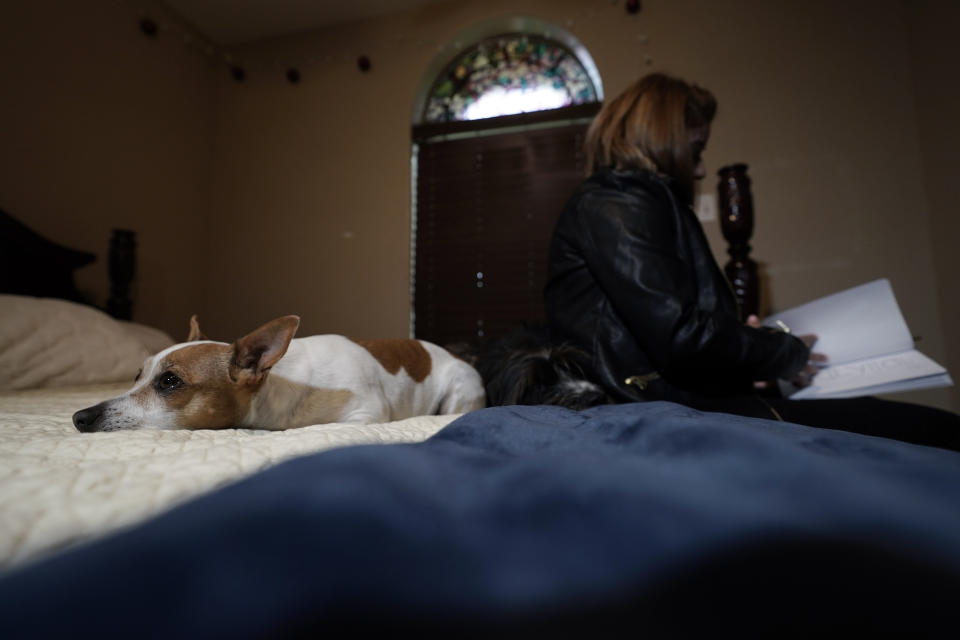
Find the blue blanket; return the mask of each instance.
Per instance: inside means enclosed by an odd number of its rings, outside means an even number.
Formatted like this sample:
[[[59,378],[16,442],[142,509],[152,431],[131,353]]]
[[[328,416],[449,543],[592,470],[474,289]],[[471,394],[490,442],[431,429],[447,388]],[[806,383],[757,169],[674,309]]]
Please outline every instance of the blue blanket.
[[[499,407],[467,414],[422,444],[349,447],[295,459],[193,501],[134,528],[0,577],[0,637],[248,638],[393,631],[456,636],[607,635],[627,625],[633,634],[679,637],[724,631],[745,634],[821,632],[825,629],[920,633],[960,627],[960,454],[877,438],[763,420],[697,412],[672,403],[602,406],[579,413],[553,407]]]

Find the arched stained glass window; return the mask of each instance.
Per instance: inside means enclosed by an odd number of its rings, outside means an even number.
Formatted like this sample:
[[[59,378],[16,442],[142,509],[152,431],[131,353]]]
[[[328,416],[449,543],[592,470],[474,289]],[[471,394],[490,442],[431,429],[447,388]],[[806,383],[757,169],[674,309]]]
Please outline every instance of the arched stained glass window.
[[[573,52],[557,41],[529,34],[505,34],[485,39],[457,57],[438,77],[430,91],[425,105],[423,121],[429,123],[472,120],[558,108],[598,101],[597,90],[589,74]]]

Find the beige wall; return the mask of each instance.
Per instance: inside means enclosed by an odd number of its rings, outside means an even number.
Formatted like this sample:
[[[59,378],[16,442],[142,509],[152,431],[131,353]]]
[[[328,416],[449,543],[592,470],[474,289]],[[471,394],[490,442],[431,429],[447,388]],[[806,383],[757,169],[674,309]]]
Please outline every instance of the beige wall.
[[[38,0],[29,2],[3,2],[0,11],[0,207],[56,242],[97,253],[98,262],[78,272],[78,286],[102,305],[108,296],[107,249],[112,228],[130,228],[138,232],[139,262],[135,289],[135,317],[185,338],[187,319],[201,299],[209,176],[213,87],[212,70],[204,56],[166,35],[150,41],[138,30],[139,15],[124,0],[103,0],[79,3],[68,0]]]
[[[127,225],[141,231],[140,317],[174,332],[188,313],[199,310],[207,333],[229,338],[279,314],[299,313],[305,332],[339,332],[362,336],[407,335],[409,328],[410,116],[426,69],[470,43],[456,40],[473,25],[493,18],[524,15],[546,20],[574,35],[591,51],[610,97],[646,70],[665,70],[700,82],[714,91],[722,105],[706,157],[711,168],[738,161],[749,163],[757,215],[753,256],[765,265],[771,308],[782,308],[875,278],[890,277],[908,322],[927,354],[947,364],[947,329],[956,326],[956,222],[949,214],[949,178],[956,174],[956,143],[940,150],[937,133],[956,124],[935,89],[953,57],[932,50],[924,36],[957,21],[955,9],[930,9],[930,2],[804,0],[647,0],[637,18],[607,0],[470,0],[270,41],[231,51],[248,68],[247,82],[239,83],[169,37],[148,42],[131,27],[122,3],[100,0],[98,12],[82,14],[64,1],[16,9],[3,45],[23,60],[1,62],[6,84],[31,89],[3,119],[30,125],[16,134],[15,152],[3,152],[0,204],[46,232],[65,232],[74,245],[99,251],[111,226]],[[947,407],[949,391],[939,389],[907,397]],[[298,63],[304,79],[298,86],[284,81],[283,68]],[[725,247],[715,222],[706,228],[719,260]],[[67,27],[50,20],[45,5],[68,14]],[[361,53],[371,57],[373,70],[363,75],[354,62]],[[93,271],[83,280],[94,289],[104,276]],[[954,338],[949,365],[960,372]],[[939,66],[917,73],[913,68],[940,59]],[[712,176],[702,188],[715,190]]]
[[[960,3],[950,0],[920,0],[908,3],[916,101],[919,125],[919,142],[922,160],[924,185],[929,209],[934,265],[937,279],[941,318],[947,355],[944,363],[955,377],[960,376],[960,336],[956,333],[960,326],[960,287],[957,276],[960,266],[956,251],[960,240],[960,217],[956,198],[960,165],[960,85],[956,81],[960,50],[956,35],[960,22]],[[960,410],[960,387],[954,387],[951,394],[952,408]]]

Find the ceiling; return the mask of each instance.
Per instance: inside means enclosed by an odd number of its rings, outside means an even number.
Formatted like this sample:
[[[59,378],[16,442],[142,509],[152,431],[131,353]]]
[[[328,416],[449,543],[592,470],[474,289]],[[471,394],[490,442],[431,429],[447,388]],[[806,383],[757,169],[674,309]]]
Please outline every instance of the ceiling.
[[[163,1],[191,25],[212,41],[222,45],[234,45],[313,29],[334,24],[375,17],[417,9],[430,4],[435,4],[438,0],[165,0]]]

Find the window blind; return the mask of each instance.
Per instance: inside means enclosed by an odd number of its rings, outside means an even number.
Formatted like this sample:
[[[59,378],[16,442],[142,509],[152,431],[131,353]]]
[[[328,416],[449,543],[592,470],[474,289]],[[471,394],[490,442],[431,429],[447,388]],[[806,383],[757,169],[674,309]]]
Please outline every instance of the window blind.
[[[522,324],[544,320],[542,292],[546,280],[548,252],[553,227],[565,203],[584,176],[583,140],[588,124],[582,123],[475,137],[420,142],[417,181],[414,283],[414,335],[441,344],[499,336]]]

